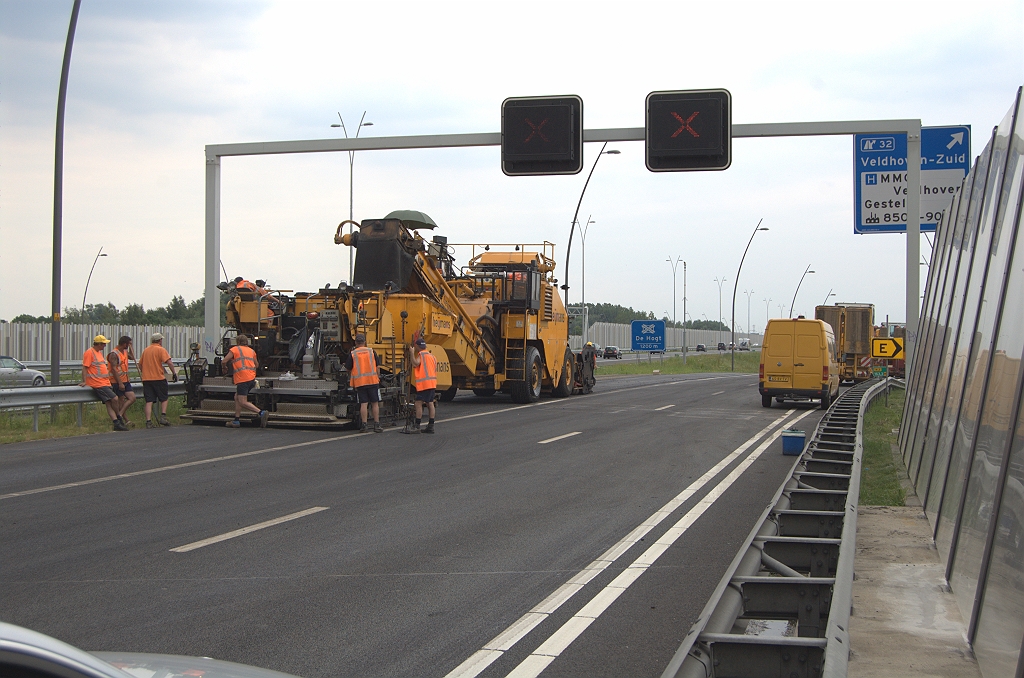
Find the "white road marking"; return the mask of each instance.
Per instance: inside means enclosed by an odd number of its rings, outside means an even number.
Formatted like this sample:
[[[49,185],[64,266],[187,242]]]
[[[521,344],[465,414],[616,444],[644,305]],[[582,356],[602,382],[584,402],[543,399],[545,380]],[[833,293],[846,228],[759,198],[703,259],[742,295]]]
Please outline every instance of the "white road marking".
[[[528,657],[508,674],[506,678],[536,678],[619,597],[711,507],[781,434],[779,429],[773,433],[692,508],[671,528],[601,591],[575,615],[557,630]],[[788,423],[792,425],[811,414],[814,410],[808,410]]]
[[[725,391],[718,391],[720,392],[716,392],[710,395],[714,396],[719,395],[725,393]]]
[[[572,432],[538,442],[538,444],[546,444],[578,435],[583,432],[577,431],[576,432]]]
[[[171,552],[184,553],[263,529],[323,511],[330,507],[314,507],[308,509],[253,525],[178,547],[169,549]]]
[[[654,411],[660,411],[675,407],[674,403],[669,405],[666,405],[655,409]]]
[[[546,598],[448,674],[445,678],[472,678],[478,675],[523,637],[531,631],[586,585],[643,538],[758,440],[781,424],[796,411],[791,409],[772,422],[742,444],[604,553]],[[636,571],[637,576],[643,571]]]
[[[253,456],[274,452],[375,435],[369,431],[365,433],[349,434],[228,455],[119,474],[14,492],[0,495],[0,500],[85,486],[93,484],[141,476]],[[437,424],[493,415],[522,409],[542,406],[564,402],[563,399],[552,399],[546,401],[438,420]],[[700,379],[690,379],[617,389],[610,391],[590,394],[590,398],[630,391],[716,379],[726,377],[712,377]],[[397,428],[388,430],[401,430]]]

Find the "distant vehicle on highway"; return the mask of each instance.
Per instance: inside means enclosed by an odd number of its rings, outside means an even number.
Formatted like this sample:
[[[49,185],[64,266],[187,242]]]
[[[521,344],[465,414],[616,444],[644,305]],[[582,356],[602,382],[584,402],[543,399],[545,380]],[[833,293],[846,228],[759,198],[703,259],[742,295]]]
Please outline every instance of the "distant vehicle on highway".
[[[603,357],[605,359],[622,359],[622,353],[618,346],[608,346],[604,348]]]
[[[749,340],[745,339],[741,339],[738,346],[737,350],[742,351],[750,351],[751,349],[750,345]]]
[[[725,351],[726,349],[726,344],[723,342],[719,342],[717,348],[717,350],[721,351]]]
[[[46,386],[46,377],[42,372],[28,368],[11,356],[0,356],[0,387]]]
[[[707,350],[706,345],[701,343],[696,345],[696,352],[707,352]]]

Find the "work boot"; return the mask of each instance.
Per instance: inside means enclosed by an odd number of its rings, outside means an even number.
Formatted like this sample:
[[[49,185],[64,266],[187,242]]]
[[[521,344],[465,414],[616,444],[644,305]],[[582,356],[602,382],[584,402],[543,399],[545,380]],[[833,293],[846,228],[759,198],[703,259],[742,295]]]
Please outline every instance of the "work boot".
[[[128,427],[123,424],[121,420],[113,420],[113,431],[129,431]]]
[[[259,424],[260,428],[266,428],[269,414],[267,410],[261,410],[259,414]]]
[[[430,420],[427,425],[423,431],[423,433],[433,434],[435,432],[434,429],[434,421]]]
[[[367,424],[368,423],[360,421],[358,430],[361,434],[367,431]]]
[[[149,429],[154,429],[159,427],[159,425],[151,420],[146,420],[146,428]]]
[[[236,419],[228,421],[227,421],[225,425],[230,428],[240,428],[241,426],[240,420]]]
[[[414,424],[408,425],[402,430],[402,433],[407,434],[420,434],[421,432],[419,425]]]
[[[160,425],[165,426],[171,426],[171,424],[167,417],[165,415],[161,414],[159,417],[158,421]]]
[[[122,425],[129,429],[134,427],[134,422],[127,420],[123,415],[119,417],[119,419]]]
[[[383,431],[382,425],[378,422],[374,422],[373,429],[374,433],[382,433]]]

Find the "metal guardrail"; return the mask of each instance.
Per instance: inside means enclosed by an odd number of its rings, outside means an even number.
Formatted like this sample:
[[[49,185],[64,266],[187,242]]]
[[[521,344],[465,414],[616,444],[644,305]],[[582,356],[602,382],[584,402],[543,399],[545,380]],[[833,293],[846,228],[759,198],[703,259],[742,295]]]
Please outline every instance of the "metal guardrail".
[[[38,431],[39,408],[72,404],[78,404],[77,423],[81,427],[83,415],[82,406],[88,403],[99,403],[99,399],[91,388],[75,386],[48,386],[32,388],[16,388],[0,389],[0,410],[32,410],[33,422],[33,431]],[[180,381],[168,383],[168,396],[185,396],[185,383]],[[132,382],[133,388],[141,392],[142,386],[141,382]]]
[[[761,677],[765,676],[845,678],[850,650],[848,626],[851,602],[861,466],[863,415],[870,402],[888,383],[867,381],[846,391],[821,419],[813,437],[792,467],[790,477],[778,490],[716,588],[712,596],[663,673],[661,678]]]
[[[80,373],[82,369],[82,364],[81,360],[66,360],[60,362],[61,381],[77,372]],[[27,368],[43,372],[48,384],[50,383],[50,363],[46,361],[18,361]],[[4,383],[1,388],[39,388],[31,385],[15,386]],[[175,365],[180,368],[186,361],[186,359],[172,359]],[[134,371],[134,366],[130,366],[130,371]]]

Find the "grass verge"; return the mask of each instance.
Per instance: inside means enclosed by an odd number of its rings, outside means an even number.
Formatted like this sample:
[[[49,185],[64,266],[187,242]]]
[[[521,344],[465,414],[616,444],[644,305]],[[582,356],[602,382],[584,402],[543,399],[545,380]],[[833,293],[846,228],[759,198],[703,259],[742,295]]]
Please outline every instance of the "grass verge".
[[[887,408],[884,394],[876,397],[866,411],[863,429],[863,444],[864,450],[859,501],[861,505],[892,506],[904,506],[905,491],[901,485],[899,475],[901,463],[899,459],[894,457],[890,445],[897,439],[892,430],[900,428],[905,397],[905,390],[894,387],[889,394]]]
[[[83,405],[82,427],[77,426],[77,405],[64,405],[59,407],[56,423],[51,423],[50,407],[39,407],[39,432],[32,431],[32,410],[17,412],[5,411],[0,414],[0,444],[21,442],[34,440],[69,437],[112,431],[112,426],[104,406],[97,402]],[[186,410],[183,396],[173,396],[169,398],[167,415],[173,426],[180,424],[180,415]],[[126,418],[135,423],[135,431],[145,430],[145,420],[141,392],[139,398],[126,414]],[[159,404],[154,406],[154,417],[159,410]]]
[[[598,364],[596,373],[598,377],[602,375],[632,375],[651,374],[653,370],[660,370],[660,374],[684,374],[714,372],[731,372],[731,359],[729,353],[715,353],[688,354],[685,366],[681,356],[665,357],[663,361],[655,355],[649,363],[645,360],[635,363],[613,363],[606,361]],[[739,373],[757,373],[759,368],[760,354],[756,352],[744,352],[736,352],[735,371]]]

